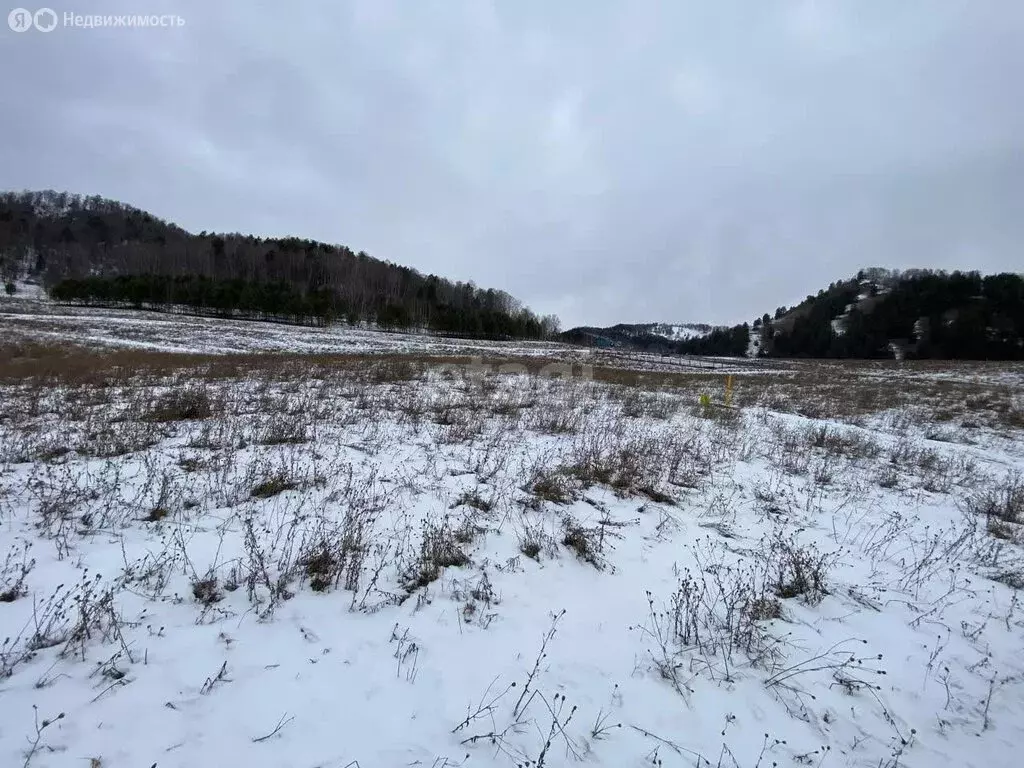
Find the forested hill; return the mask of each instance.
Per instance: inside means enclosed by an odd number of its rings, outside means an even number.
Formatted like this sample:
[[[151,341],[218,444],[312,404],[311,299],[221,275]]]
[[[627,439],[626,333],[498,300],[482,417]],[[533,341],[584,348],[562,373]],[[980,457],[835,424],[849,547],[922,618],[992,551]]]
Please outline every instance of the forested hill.
[[[687,338],[669,338],[644,330],[658,326],[614,326],[607,328],[580,327],[564,332],[560,338],[571,343],[619,347],[671,354],[827,358],[1024,360],[1024,275],[1007,273],[984,276],[976,272],[921,270],[898,271],[875,268],[860,271],[855,277],[835,282],[791,308],[781,307],[747,324],[714,328]]]
[[[855,278],[835,283],[791,309],[780,307],[773,317],[766,314],[755,323],[755,334],[761,354],[778,357],[985,359],[1024,359],[1024,275],[1008,273],[983,276],[977,272],[918,270],[899,271],[872,269],[861,271]]]
[[[418,328],[469,336],[543,338],[558,332],[557,317],[539,317],[505,292],[429,275],[339,246],[298,238],[263,238],[239,234],[192,233],[137,208],[112,200],[53,191],[0,193],[0,274],[6,282],[29,276],[38,278],[58,300],[129,306],[193,308],[198,311],[303,322],[370,321],[395,329]]]

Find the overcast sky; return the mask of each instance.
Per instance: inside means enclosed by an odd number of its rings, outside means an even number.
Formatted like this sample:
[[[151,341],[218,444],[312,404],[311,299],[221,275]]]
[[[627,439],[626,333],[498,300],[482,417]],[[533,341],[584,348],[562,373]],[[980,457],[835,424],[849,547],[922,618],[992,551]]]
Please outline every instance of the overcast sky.
[[[555,312],[568,325],[650,321],[733,323],[788,305],[865,265],[1024,270],[1024,2],[1017,0],[338,0],[288,3],[247,0],[80,0],[72,6],[49,0],[56,13],[178,13],[184,27],[148,29],[57,29],[16,34],[0,21],[0,188],[58,188],[121,199],[190,229],[300,236],[341,243],[420,270],[507,290],[541,313]]]

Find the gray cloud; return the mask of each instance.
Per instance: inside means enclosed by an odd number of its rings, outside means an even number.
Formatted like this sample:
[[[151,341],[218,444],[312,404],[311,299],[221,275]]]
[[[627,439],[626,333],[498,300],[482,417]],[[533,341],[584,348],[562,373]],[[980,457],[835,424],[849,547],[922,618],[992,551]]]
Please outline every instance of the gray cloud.
[[[566,2],[461,0],[352,0],[258,9],[251,3],[106,1],[54,9],[79,13],[177,13],[186,26],[166,29],[58,29],[49,34],[0,32],[0,61],[9,77],[0,97],[0,169],[4,187],[68,189],[123,199],[191,229],[294,234],[345,244],[426,271],[506,289],[542,312],[558,312],[567,324],[646,320],[736,322],[795,300],[865,265],[1020,269],[1024,224],[1024,102],[1015,96],[1024,70],[1024,4],[990,0],[835,0]]]

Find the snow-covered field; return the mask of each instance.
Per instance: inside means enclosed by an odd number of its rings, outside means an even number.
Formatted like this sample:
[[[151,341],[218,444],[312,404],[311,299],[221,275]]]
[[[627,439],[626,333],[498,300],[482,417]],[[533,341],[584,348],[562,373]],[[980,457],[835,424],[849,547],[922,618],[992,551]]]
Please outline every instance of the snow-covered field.
[[[0,367],[0,707],[0,766],[248,766],[294,767],[475,766],[1012,766],[1024,741],[1024,549],[1024,408],[1014,368],[997,377],[927,374],[928,395],[882,408],[875,396],[897,377],[865,366],[842,379],[835,371],[737,379],[734,409],[696,404],[701,386],[717,401],[725,395],[716,376],[643,387],[595,379],[506,374],[392,358],[220,368],[197,361],[129,370],[83,351],[74,366]]]
[[[0,297],[0,325],[7,339],[68,342],[95,347],[220,354],[264,352],[282,352],[320,354],[414,354],[435,356],[520,357],[540,357],[583,364],[587,363],[639,370],[664,371],[740,371],[766,368],[751,361],[672,357],[621,350],[588,349],[549,341],[494,341],[444,337],[422,333],[387,332],[368,327],[352,327],[343,322],[322,328],[145,311],[64,306],[50,301],[37,287],[22,285],[15,297]]]
[[[342,323],[322,328],[265,322],[169,314],[158,312],[61,306],[47,301],[18,303],[0,301],[0,322],[7,331],[21,337],[67,341],[91,345],[222,354],[244,352],[363,353],[428,352],[432,354],[486,354],[547,355],[570,349],[567,345],[528,341],[506,342],[477,341],[409,333],[390,333],[373,329],[352,327]]]

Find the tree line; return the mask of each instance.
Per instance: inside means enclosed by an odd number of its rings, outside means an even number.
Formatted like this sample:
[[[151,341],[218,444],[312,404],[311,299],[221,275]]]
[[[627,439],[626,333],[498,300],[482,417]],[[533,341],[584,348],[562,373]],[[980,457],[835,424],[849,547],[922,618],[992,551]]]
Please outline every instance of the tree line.
[[[58,288],[67,301],[114,302],[128,306],[179,306],[304,322],[365,321],[396,329],[421,328],[440,332],[507,338],[544,338],[558,333],[557,317],[538,316],[506,292],[429,275],[340,246],[299,238],[264,238],[240,234],[192,233],[139,209],[114,200],[49,191],[0,193],[0,275],[13,279],[28,274],[38,277],[49,291]],[[99,277],[107,284],[86,281]],[[146,295],[141,302],[132,297]]]
[[[325,288],[304,291],[284,281],[268,283],[238,279],[221,280],[196,275],[120,275],[113,277],[66,278],[50,288],[50,296],[57,301],[97,306],[180,311],[189,310],[202,314],[323,326],[341,318],[354,325],[361,319],[333,289]],[[431,315],[431,322],[425,329],[434,332],[485,338],[541,338],[545,332],[539,320],[530,315],[520,314],[516,316],[472,308],[458,312],[447,312],[442,310]],[[412,318],[406,307],[400,304],[385,305],[375,316],[377,324],[387,329],[406,330],[412,328]]]
[[[333,297],[328,289],[319,289],[303,293],[287,282],[263,283],[240,280],[216,280],[204,276],[121,275],[114,277],[91,276],[82,279],[66,278],[50,288],[50,297],[57,301],[90,305],[158,309],[190,309],[201,313],[264,320],[271,320],[313,325],[325,325],[335,318]]]

